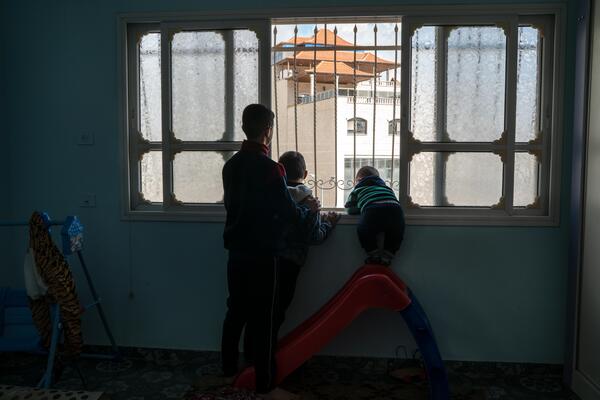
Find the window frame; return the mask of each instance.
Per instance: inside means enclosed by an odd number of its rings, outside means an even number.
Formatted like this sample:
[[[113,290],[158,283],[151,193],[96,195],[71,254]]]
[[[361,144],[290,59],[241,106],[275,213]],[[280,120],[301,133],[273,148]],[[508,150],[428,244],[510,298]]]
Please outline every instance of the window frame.
[[[190,21],[167,21],[127,24],[126,29],[127,38],[126,47],[127,65],[136,67],[127,69],[127,141],[128,195],[126,216],[133,219],[177,218],[198,217],[204,220],[222,221],[226,215],[223,205],[218,203],[184,203],[178,200],[173,192],[173,175],[175,154],[185,151],[239,151],[242,141],[186,141],[176,138],[172,130],[171,40],[176,32],[189,31],[232,31],[238,29],[247,29],[256,33],[259,43],[259,62],[258,73],[259,85],[258,102],[265,104],[270,103],[270,73],[265,74],[264,64],[270,66],[270,23],[260,19],[252,19],[246,20],[232,19],[223,21],[208,20]],[[161,142],[151,142],[144,139],[138,131],[139,123],[138,87],[139,75],[138,41],[145,33],[157,32],[160,34],[161,74]],[[149,151],[162,151],[163,203],[152,203],[144,199],[141,193],[141,178],[139,168],[141,157]],[[232,79],[233,75],[233,63],[227,63],[224,72],[227,77],[225,81],[225,107],[229,114],[225,121],[225,130],[233,134],[235,116],[233,112],[234,104]],[[227,41],[232,41],[233,35],[229,37],[224,36],[227,51],[232,51],[233,45],[227,46]]]
[[[373,21],[380,17],[401,15],[404,20],[420,18],[431,21],[436,19],[485,18],[497,21],[497,15],[508,15],[525,19],[534,19],[549,15],[554,21],[553,40],[549,45],[553,53],[551,61],[553,76],[545,84],[543,89],[553,94],[551,101],[545,107],[545,114],[550,113],[550,118],[543,118],[544,126],[552,127],[545,136],[543,146],[548,149],[544,160],[549,188],[547,215],[521,214],[508,213],[504,210],[492,210],[474,215],[459,208],[420,211],[411,209],[406,210],[406,223],[416,225],[557,226],[559,222],[559,212],[562,144],[563,134],[564,53],[566,8],[565,4],[518,4],[472,5],[453,5],[449,6],[429,5],[382,7],[349,7],[305,9],[287,9],[275,8],[267,10],[218,12],[186,12],[129,13],[117,15],[118,37],[117,41],[119,72],[118,82],[119,96],[118,103],[122,134],[121,148],[122,216],[123,220],[207,222],[223,222],[225,218],[224,207],[219,204],[210,205],[204,204],[184,208],[170,207],[164,210],[149,209],[132,209],[131,204],[131,166],[130,142],[128,125],[132,111],[129,106],[130,87],[128,66],[132,65],[128,48],[128,27],[141,24],[189,23],[193,25],[212,26],[216,29],[224,29],[224,25],[245,28],[250,20],[260,27],[263,36],[259,36],[259,73],[261,81],[260,103],[270,106],[271,94],[270,70],[271,48],[271,25],[276,18],[278,24],[286,20],[292,24],[303,18],[341,18],[349,22]],[[400,117],[401,121],[407,121],[407,103],[402,99]],[[355,224],[359,218],[355,216],[344,215],[341,224]],[[404,177],[402,157],[406,158],[402,145],[406,138],[401,131],[401,160],[400,167]],[[406,51],[401,51],[401,59],[404,66]],[[406,37],[404,29],[408,24],[402,23],[402,38]],[[411,71],[407,68],[401,70],[403,85],[405,71]],[[400,89],[401,96],[405,95],[407,91]],[[401,187],[409,181],[403,180]]]
[[[546,15],[522,16],[517,13],[492,16],[429,16],[408,17],[403,20],[401,65],[411,65],[411,44],[412,32],[422,26],[430,25],[443,26],[486,26],[495,25],[503,28],[506,34],[505,111],[504,135],[496,142],[421,142],[415,139],[410,131],[410,111],[411,81],[411,68],[401,69],[401,91],[400,180],[400,201],[408,218],[426,224],[443,224],[454,221],[464,224],[511,225],[557,225],[559,220],[558,205],[560,194],[560,157],[556,147],[561,146],[556,132],[561,131],[559,126],[552,123],[558,106],[556,91],[550,89],[552,84],[556,85],[557,44],[554,40],[558,23]],[[504,195],[492,208],[455,206],[423,207],[414,204],[410,197],[410,162],[413,155],[421,152],[465,152],[504,153],[503,188]],[[540,82],[540,101],[541,143],[515,143],[517,79],[518,33],[519,25],[536,25],[546,32],[547,37],[543,42]],[[518,150],[541,151],[540,201],[536,208],[513,208],[514,180],[514,156]],[[436,101],[446,113],[445,79],[437,79]],[[445,132],[445,118],[441,118],[439,130]],[[442,52],[446,56],[445,41]],[[445,74],[445,67],[440,73]],[[542,93],[550,93],[547,97]]]

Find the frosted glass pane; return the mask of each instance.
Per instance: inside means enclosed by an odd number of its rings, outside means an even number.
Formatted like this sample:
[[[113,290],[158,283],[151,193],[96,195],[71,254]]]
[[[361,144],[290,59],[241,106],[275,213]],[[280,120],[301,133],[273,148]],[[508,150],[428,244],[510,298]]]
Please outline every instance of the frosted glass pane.
[[[162,202],[163,200],[162,160],[162,151],[152,151],[143,155],[140,165],[141,185],[142,194],[146,200],[153,202]]]
[[[444,194],[448,203],[457,206],[488,207],[498,203],[502,195],[503,165],[499,156],[491,153],[448,153],[423,152],[414,155],[410,165],[410,182],[409,193],[413,202],[422,206],[442,206],[446,204],[443,200]]]
[[[177,138],[186,141],[210,141],[222,139],[225,128],[225,44],[223,36],[219,33],[206,31],[198,32],[177,32],[172,38],[172,128]]]
[[[160,37],[160,33],[149,33],[142,36],[139,45],[139,80],[138,84],[140,117],[139,118],[139,129],[143,138],[147,140],[156,142],[161,141],[161,114],[161,76]]]
[[[411,41],[412,52],[411,63],[411,131],[416,139],[423,141],[435,141],[436,137],[436,125],[435,127],[436,105],[436,50],[437,46],[436,39],[436,27],[423,27],[416,30]]]
[[[426,152],[422,152],[414,155],[410,164],[410,178],[409,195],[411,196],[412,202],[424,206],[433,206],[437,205],[435,202],[435,157],[439,158],[436,153]]]
[[[524,207],[535,202],[538,192],[539,164],[535,156],[528,153],[518,152],[520,153],[515,153],[515,166],[514,189],[514,196],[513,203],[515,207]]]
[[[221,172],[225,163],[235,152],[188,151],[184,151],[175,155],[173,166],[173,180],[174,192],[177,200],[187,203],[219,203],[223,201],[223,197],[222,176]]]
[[[539,120],[538,111],[539,107],[540,53],[541,52],[539,30],[531,27],[519,27],[519,41],[517,75],[517,102],[516,125],[516,142],[526,142],[536,138],[539,124]]]
[[[243,140],[245,137],[241,127],[241,118],[243,110],[248,104],[259,103],[258,59],[259,55],[258,50],[259,41],[255,33],[247,30],[238,30],[233,32],[234,42],[234,82],[235,132],[233,140]],[[226,138],[230,140],[233,138]]]
[[[451,30],[447,44],[447,122],[446,130],[451,140],[460,141],[488,142],[499,139],[504,129],[505,78],[506,38],[503,29],[495,27],[460,27]]]
[[[446,163],[445,174],[446,197],[448,202],[457,206],[491,206],[497,204],[502,196],[503,174],[503,163],[498,155],[491,153],[454,153],[449,155]]]

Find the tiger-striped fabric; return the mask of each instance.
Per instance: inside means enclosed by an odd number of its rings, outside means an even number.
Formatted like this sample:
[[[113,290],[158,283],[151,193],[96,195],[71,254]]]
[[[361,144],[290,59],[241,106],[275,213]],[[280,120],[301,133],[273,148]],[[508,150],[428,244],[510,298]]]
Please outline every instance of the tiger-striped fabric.
[[[48,287],[48,293],[40,299],[34,300],[30,299],[30,305],[34,322],[42,338],[43,344],[47,349],[50,345],[52,329],[50,311],[50,304],[55,302],[59,305],[61,320],[64,331],[64,355],[68,357],[78,356],[81,352],[83,342],[81,328],[81,309],[74,281],[68,264],[59,250],[54,243],[40,213],[34,211],[30,220],[30,247],[34,252],[35,262],[41,276]]]

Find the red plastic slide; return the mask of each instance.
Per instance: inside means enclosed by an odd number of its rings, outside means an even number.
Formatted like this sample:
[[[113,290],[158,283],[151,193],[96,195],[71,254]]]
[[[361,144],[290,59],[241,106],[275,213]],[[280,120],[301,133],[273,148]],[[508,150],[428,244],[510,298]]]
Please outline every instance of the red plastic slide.
[[[371,308],[383,308],[395,311],[402,311],[411,304],[406,285],[388,268],[380,266],[365,265],[359,269],[338,293],[316,313],[281,340],[276,356],[277,364],[277,372],[276,383],[278,384],[288,375],[305,362],[321,349],[346,327],[360,314],[364,311]],[[241,388],[254,389],[255,383],[255,372],[252,366],[243,371],[236,379],[234,386]]]

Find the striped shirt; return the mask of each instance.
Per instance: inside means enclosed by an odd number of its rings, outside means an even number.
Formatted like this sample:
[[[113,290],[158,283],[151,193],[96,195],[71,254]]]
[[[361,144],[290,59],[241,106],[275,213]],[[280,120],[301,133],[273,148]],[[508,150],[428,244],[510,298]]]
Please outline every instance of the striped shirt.
[[[345,206],[348,210],[349,214],[355,214],[362,213],[366,207],[377,204],[399,204],[399,203],[392,189],[385,185],[385,182],[380,178],[376,176],[370,176],[362,179],[350,194]]]

